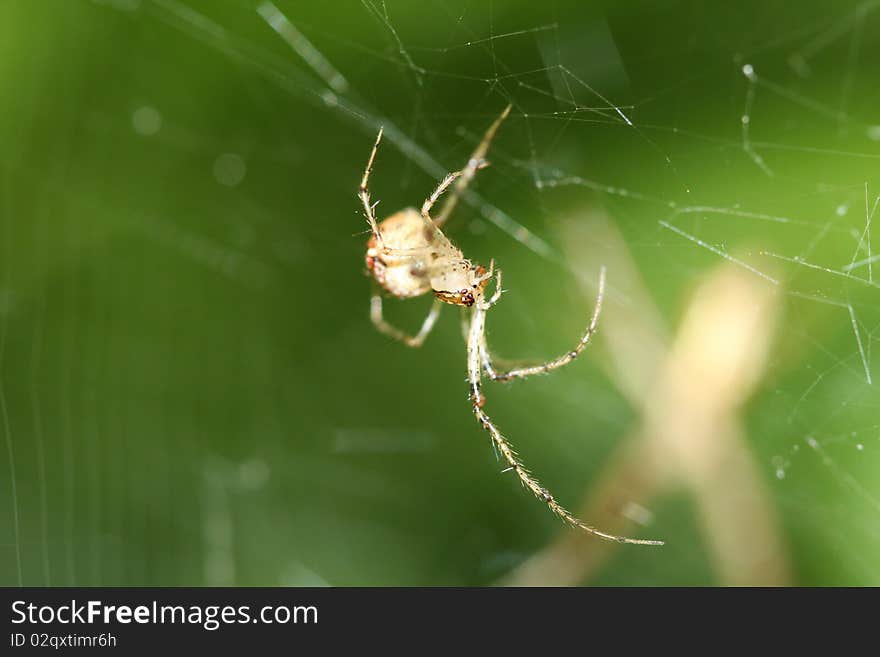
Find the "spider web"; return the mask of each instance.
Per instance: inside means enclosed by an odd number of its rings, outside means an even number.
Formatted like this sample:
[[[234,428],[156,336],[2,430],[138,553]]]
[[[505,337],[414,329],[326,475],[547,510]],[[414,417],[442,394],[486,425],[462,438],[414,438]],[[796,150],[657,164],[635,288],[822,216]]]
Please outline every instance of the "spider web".
[[[776,512],[794,582],[880,584],[880,429],[875,348],[880,336],[880,251],[871,236],[880,213],[880,116],[874,63],[880,55],[880,2],[816,3],[748,2],[729,9],[692,2],[655,10],[624,4],[494,2],[365,0],[332,4],[263,0],[81,0],[58,10],[11,2],[4,9],[5,95],[19,100],[3,114],[2,252],[0,299],[0,422],[7,466],[0,471],[6,584],[468,584],[494,582],[541,549],[557,526],[498,472],[462,397],[463,351],[449,317],[422,352],[411,353],[368,332],[356,184],[378,127],[386,134],[372,184],[380,215],[421,201],[438,179],[464,162],[487,126],[508,102],[514,108],[448,232],[471,258],[502,265],[509,290],[489,324],[499,352],[539,358],[564,349],[588,315],[598,268],[611,253],[590,255],[585,217],[602,215],[615,227],[672,342],[698,283],[725,264],[778,297],[779,322],[755,388],[735,411]],[[608,346],[570,372],[488,393],[496,420],[560,499],[578,500],[643,414],[615,381]],[[629,551],[603,569],[600,581],[670,584],[716,582],[688,497],[669,492],[628,506],[641,532],[667,539],[667,548],[651,555]],[[652,313],[609,279],[610,296],[640,316]],[[420,310],[414,302],[388,311],[413,326]]]

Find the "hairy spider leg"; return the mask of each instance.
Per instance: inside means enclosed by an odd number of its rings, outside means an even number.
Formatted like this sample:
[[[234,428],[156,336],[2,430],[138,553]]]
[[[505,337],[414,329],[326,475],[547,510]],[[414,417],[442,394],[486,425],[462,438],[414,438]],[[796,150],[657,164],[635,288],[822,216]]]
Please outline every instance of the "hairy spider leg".
[[[506,119],[511,110],[512,106],[508,104],[501,113],[487,130],[482,139],[470,157],[467,164],[462,171],[457,183],[451,194],[447,199],[435,221],[437,227],[442,227],[451,215],[459,199],[465,192],[468,186],[478,170],[488,165],[485,158],[491,143],[502,122]]]
[[[481,345],[481,358],[485,373],[491,380],[505,382],[517,378],[526,378],[533,375],[546,373],[562,367],[576,359],[587,346],[597,329],[599,316],[601,311],[605,287],[605,269],[603,266],[600,271],[597,297],[591,319],[585,332],[574,349],[554,359],[536,365],[511,369],[507,371],[497,371],[493,365],[491,356],[484,338]]]
[[[481,281],[491,279],[494,271],[495,273],[496,281],[495,290],[492,296],[488,301],[482,300],[484,310],[487,310],[496,304],[500,298],[504,290],[502,288],[502,271],[499,269],[496,273],[495,270],[495,260],[491,258],[489,270],[480,278]]]
[[[370,225],[371,231],[379,246],[384,249],[384,245],[375,215],[375,205],[371,201],[368,183],[378,149],[383,133],[383,129],[381,126],[379,131],[361,180],[358,195],[363,205],[366,217]]]
[[[424,251],[420,249],[406,249],[389,247],[385,245],[375,213],[378,202],[372,203],[368,183],[383,134],[383,128],[380,127],[360,184],[358,195],[362,203],[372,234],[383,253],[397,257],[419,257]]]
[[[438,224],[430,217],[430,210],[439,198],[457,178],[463,175],[463,171],[455,171],[446,175],[433,192],[424,202],[421,209],[421,215],[425,221],[428,227],[436,233],[442,233]]]
[[[467,355],[468,378],[474,415],[484,430],[489,434],[494,445],[508,465],[507,469],[515,472],[523,486],[529,490],[566,523],[604,539],[621,543],[648,545],[662,545],[663,541],[622,537],[604,532],[580,520],[558,502],[554,496],[527,470],[512,446],[483,409],[485,398],[481,390],[481,355],[482,347],[485,343],[485,320],[487,308],[484,304],[475,304],[472,311],[468,336]]]
[[[420,348],[434,327],[439,316],[440,310],[444,304],[435,298],[428,314],[425,318],[419,331],[414,337],[409,334],[387,322],[383,316],[383,300],[381,295],[377,292],[371,296],[371,320],[378,331],[410,347]]]

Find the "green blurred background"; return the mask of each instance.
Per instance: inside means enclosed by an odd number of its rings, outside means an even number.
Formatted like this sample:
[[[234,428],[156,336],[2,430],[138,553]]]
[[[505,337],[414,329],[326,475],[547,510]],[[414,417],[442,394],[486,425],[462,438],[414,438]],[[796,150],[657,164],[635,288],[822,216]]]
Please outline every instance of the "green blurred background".
[[[504,474],[468,407],[458,314],[448,309],[423,350],[409,350],[377,334],[369,323],[364,224],[355,191],[378,125],[389,131],[371,180],[380,215],[420,202],[444,172],[462,165],[487,125],[508,102],[514,105],[475,189],[492,208],[461,205],[447,233],[471,258],[503,267],[508,292],[489,317],[491,341],[500,354],[539,359],[567,349],[586,321],[594,298],[573,272],[598,272],[600,260],[578,261],[564,235],[562,218],[601,211],[619,233],[672,335],[696,285],[728,255],[780,282],[782,315],[763,379],[741,412],[749,447],[776,514],[792,584],[880,585],[880,417],[873,362],[880,324],[880,297],[868,265],[843,267],[872,257],[867,223],[880,189],[880,8],[877,3],[755,2],[402,1],[4,0],[0,4],[0,414],[0,517],[3,585],[486,585],[498,582],[569,530]],[[531,382],[487,388],[493,415],[543,482],[572,508],[589,492],[642,414],[614,385],[605,343],[601,341],[571,368]],[[687,487],[671,486],[641,505],[646,523],[626,532],[668,541],[663,548],[625,547],[612,552],[583,584],[722,584]],[[394,322],[415,327],[429,300],[385,305]],[[759,76],[751,85],[741,69],[748,63]]]

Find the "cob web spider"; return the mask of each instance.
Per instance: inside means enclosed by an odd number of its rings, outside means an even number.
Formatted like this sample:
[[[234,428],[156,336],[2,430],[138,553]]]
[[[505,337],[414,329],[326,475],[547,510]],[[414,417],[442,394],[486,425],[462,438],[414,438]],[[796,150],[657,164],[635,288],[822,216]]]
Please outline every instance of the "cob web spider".
[[[404,299],[434,292],[433,304],[418,333],[412,336],[388,323],[383,316],[383,299],[378,288],[371,297],[371,320],[379,331],[411,347],[421,346],[435,324],[443,303],[469,308],[470,316],[464,318],[467,341],[467,366],[470,398],[475,416],[508,466],[505,471],[514,471],[523,485],[567,523],[605,539],[625,543],[659,545],[662,541],[626,538],[606,533],[581,521],[561,505],[556,499],[525,467],[511,445],[484,410],[485,398],[481,389],[481,380],[484,375],[493,381],[506,381],[549,372],[570,363],[585,349],[596,329],[604,291],[605,271],[601,269],[598,295],[592,317],[584,335],[572,350],[557,358],[538,365],[502,371],[495,369],[485,337],[485,321],[487,312],[499,299],[502,293],[500,270],[495,270],[493,260],[487,269],[465,258],[443,233],[441,229],[478,170],[488,165],[484,157],[496,132],[512,108],[508,105],[488,129],[463,169],[448,174],[426,200],[419,211],[410,206],[378,222],[375,215],[376,203],[371,202],[368,181],[382,136],[380,129],[362,178],[359,194],[372,234],[367,244],[366,265],[376,284],[394,297]],[[436,218],[430,214],[435,203],[452,186],[452,190]],[[487,299],[486,288],[494,277],[494,293]]]

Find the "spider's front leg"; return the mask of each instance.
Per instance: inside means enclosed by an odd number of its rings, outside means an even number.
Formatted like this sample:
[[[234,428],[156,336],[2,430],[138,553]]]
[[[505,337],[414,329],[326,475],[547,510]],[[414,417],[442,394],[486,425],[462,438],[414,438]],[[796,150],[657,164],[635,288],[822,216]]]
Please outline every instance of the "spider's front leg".
[[[504,382],[519,378],[526,378],[533,375],[546,373],[564,366],[576,359],[589,343],[596,330],[604,296],[605,282],[605,268],[601,267],[600,273],[597,298],[592,317],[585,332],[574,349],[552,360],[536,365],[512,369],[507,371],[499,371],[494,368],[491,357],[485,338],[482,339],[480,346],[480,356],[485,373],[491,380]]]
[[[490,262],[489,270],[479,279],[480,284],[481,282],[490,280],[494,275],[496,279],[495,286],[495,291],[488,301],[482,302],[484,303],[483,308],[487,310],[496,304],[499,300],[504,290],[502,288],[502,271],[499,269],[496,273],[494,258]]]

